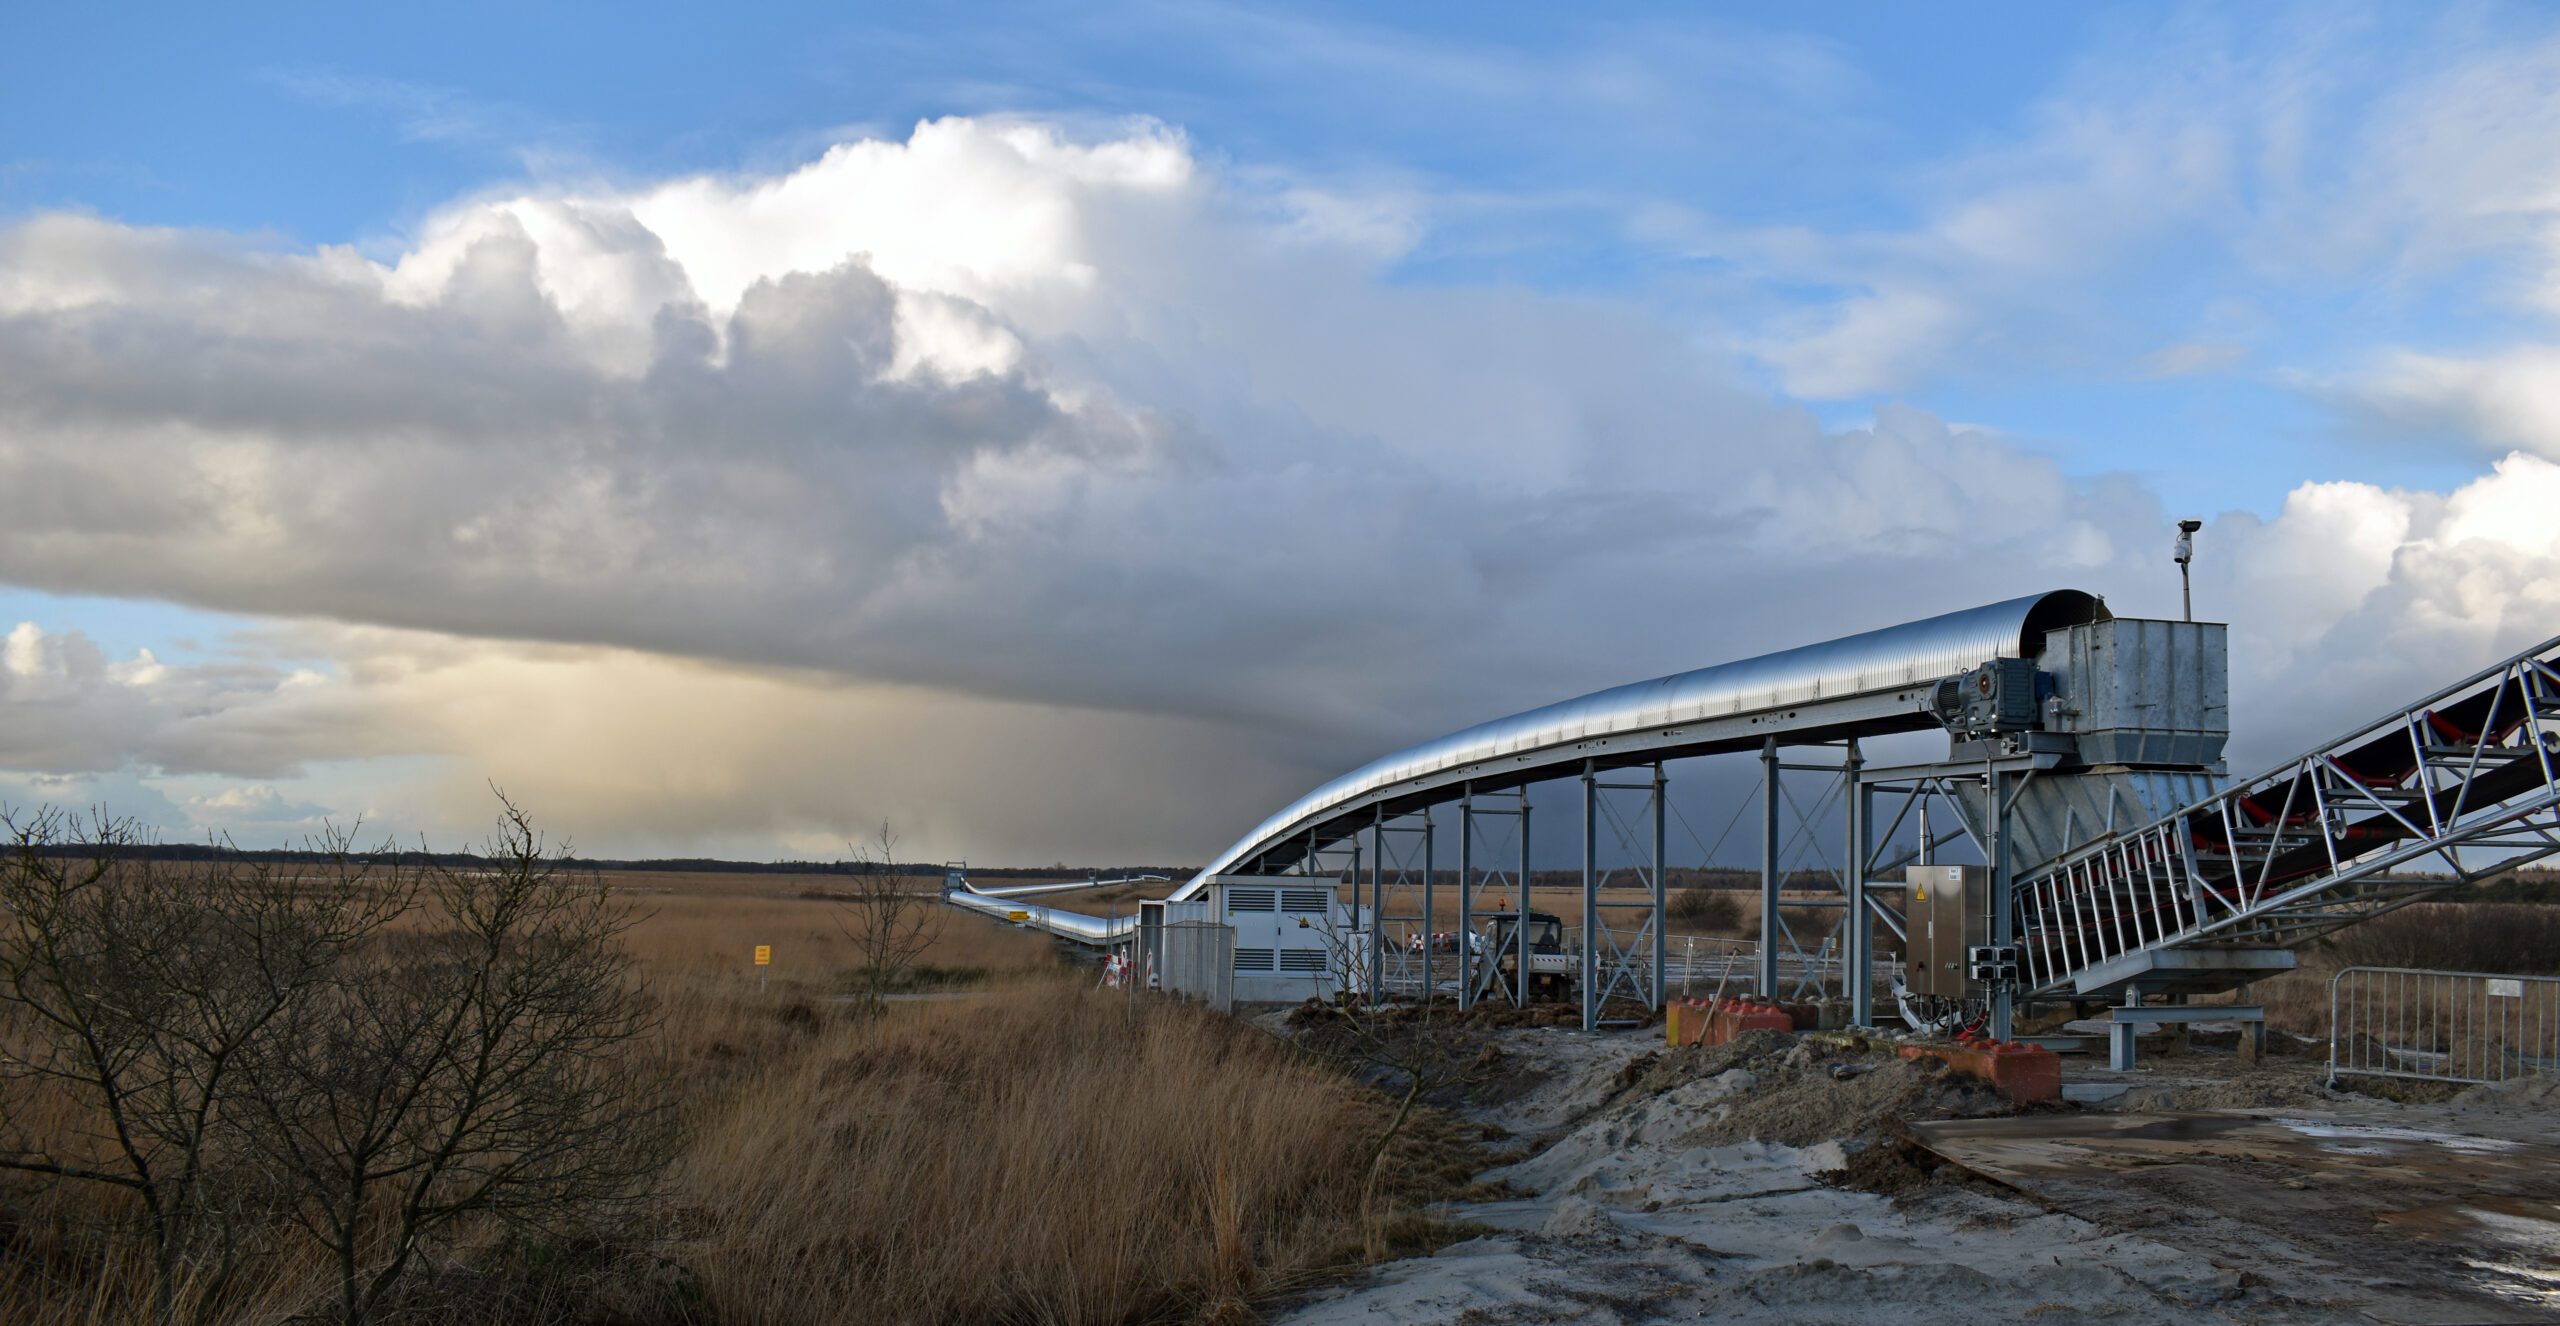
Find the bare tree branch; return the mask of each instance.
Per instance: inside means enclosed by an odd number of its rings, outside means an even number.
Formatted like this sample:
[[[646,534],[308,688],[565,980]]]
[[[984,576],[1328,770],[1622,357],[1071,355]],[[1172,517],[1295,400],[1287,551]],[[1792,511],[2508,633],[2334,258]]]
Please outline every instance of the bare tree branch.
[[[853,943],[857,965],[852,978],[861,1013],[876,1018],[912,963],[933,942],[937,915],[932,897],[908,890],[903,876],[897,874],[894,854],[898,836],[885,819],[867,842],[848,845],[849,884],[837,916],[838,929]]]

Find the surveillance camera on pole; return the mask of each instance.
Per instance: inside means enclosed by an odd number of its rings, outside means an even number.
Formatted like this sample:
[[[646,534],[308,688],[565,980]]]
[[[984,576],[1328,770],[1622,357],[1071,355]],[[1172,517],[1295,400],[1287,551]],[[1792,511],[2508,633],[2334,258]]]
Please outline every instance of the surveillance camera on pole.
[[[2195,519],[2181,519],[2178,523],[2179,532],[2173,548],[2173,558],[2181,570],[2183,619],[2192,622],[2193,618],[2190,567],[2194,552],[2193,535],[2203,527],[2203,521]]]

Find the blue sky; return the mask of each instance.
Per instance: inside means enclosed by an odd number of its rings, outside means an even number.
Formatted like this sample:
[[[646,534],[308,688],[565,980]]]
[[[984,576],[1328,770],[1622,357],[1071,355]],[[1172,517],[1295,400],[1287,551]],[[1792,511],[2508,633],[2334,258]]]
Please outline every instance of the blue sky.
[[[1809,148],[1844,166],[1946,151],[2017,128],[2020,114],[2093,39],[2152,24],[2147,10],[1984,5],[1962,25],[1882,4],[1832,6],[1809,16],[1789,7],[1633,8],[1569,13],[1545,6],[1326,6],[1113,5],[847,6],[828,16],[793,7],[463,5],[356,17],[335,6],[156,7],[18,12],[7,93],[15,205],[88,205],[135,221],[268,230],[318,241],[382,231],[539,156],[561,166],[663,174],[791,159],[843,128],[896,132],[921,117],[998,112],[1155,116],[1184,124],[1237,158],[1307,170],[1409,172],[1526,193],[1630,190],[1762,197],[1773,215],[1812,205],[1872,217],[1873,188],[1798,176],[1779,194],[1736,186]],[[1581,65],[1591,87],[1551,89],[1502,84],[1487,72]],[[1678,114],[1650,124],[1628,123],[1620,108],[1650,103]],[[1620,133],[1597,151],[1585,132],[1605,122]],[[1658,84],[1610,94],[1609,75]]]
[[[1627,671],[1855,628],[1911,596],[2006,584],[1987,570],[1948,577],[1952,558],[2154,595],[2157,531],[2175,514],[2212,516],[2239,620],[2252,594],[2329,606],[2264,616],[2261,677],[2363,614],[2471,623],[2448,658],[2529,633],[2548,576],[2532,535],[2495,523],[2516,589],[2489,609],[2453,591],[2436,525],[2460,509],[2529,506],[2560,409],[2545,405],[2558,252],[2560,24],[2546,9],[2470,6],[24,7],[0,19],[0,372],[63,387],[0,403],[0,437],[28,493],[88,465],[135,484],[123,508],[164,503],[202,537],[140,529],[0,546],[0,618],[33,624],[65,732],[0,755],[22,798],[183,785],[191,828],[221,827],[222,786],[426,830],[473,822],[461,810],[512,721],[481,710],[553,669],[599,668],[653,694],[723,696],[760,713],[824,695],[847,741],[886,740],[915,714],[978,731],[1039,715],[1042,769],[1124,751],[1095,796],[1162,798],[1161,768],[1251,752],[1215,804],[1108,818],[979,767],[910,777],[860,750],[829,762],[747,743],[722,756],[843,780],[838,805],[774,799],[736,771],[698,783],[559,795],[617,850],[807,851],[891,811],[947,841],[1030,856],[1201,852],[1260,801],[1402,738]],[[743,389],[720,270],[778,298],[839,260],[869,265],[896,306],[896,398],[847,404],[818,389],[789,419],[668,393],[670,315],[698,333],[707,371]],[[486,357],[497,307],[467,301],[471,245],[531,225],[532,281],[593,365],[562,342]],[[1571,594],[1550,569],[1675,589],[1699,622],[1598,652],[1542,638],[1658,616],[1642,588]],[[536,503],[623,558],[472,562]],[[1849,585],[1833,620],[1787,620],[1726,579],[1689,583],[1697,564]],[[1038,550],[988,544],[974,504],[995,486]],[[798,231],[758,230],[757,191],[803,180]],[[998,215],[997,239],[919,236],[898,217]],[[1345,648],[1387,661],[1356,676],[1300,643],[1338,630]],[[832,525],[789,497],[849,484]],[[1525,642],[1453,655],[1446,632]],[[1061,578],[1036,602],[1015,597],[1035,567]],[[574,748],[518,780],[567,780]],[[2316,593],[2286,577],[2366,569]]]
[[[1884,233],[1920,225],[1971,159],[2031,137],[2057,100],[2139,69],[2210,49],[2237,81],[2313,33],[2344,76],[2388,74],[2391,54],[2496,42],[2542,16],[2482,9],[2441,25],[2407,12],[2136,6],[1972,5],[1958,15],[1891,5],[1555,8],[1163,5],[852,6],[841,17],[780,8],[466,6],[353,20],[339,7],[59,9],[18,14],[0,117],[9,129],[0,208],[89,210],[134,224],[218,228],[282,246],[351,243],[381,252],[452,199],[530,179],[629,179],[786,166],[846,134],[898,135],[917,120],[958,113],[1157,118],[1185,129],[1205,156],[1255,170],[1404,187],[1431,197],[1432,235],[1398,263],[1391,280],[1600,291],[1672,310],[1730,300],[1723,263],[1680,254],[1639,229],[1646,209],[1693,208],[1725,223]],[[2035,437],[2077,471],[2137,468],[2178,498],[2267,512],[2306,474],[2442,485],[2460,463],[2396,448],[2343,448],[2330,422],[2257,374],[2133,381],[2115,363],[1968,365],[1886,392],[1814,400],[1826,420],[1855,423],[1887,396]],[[2296,367],[2339,364],[2384,325],[2461,341],[2480,304],[2356,286],[2253,291]],[[2208,236],[2145,255],[2121,274],[2112,315],[2161,336],[2234,273]],[[2325,329],[2334,318],[2362,329],[2344,345]],[[1784,306],[1783,282],[1750,294]]]

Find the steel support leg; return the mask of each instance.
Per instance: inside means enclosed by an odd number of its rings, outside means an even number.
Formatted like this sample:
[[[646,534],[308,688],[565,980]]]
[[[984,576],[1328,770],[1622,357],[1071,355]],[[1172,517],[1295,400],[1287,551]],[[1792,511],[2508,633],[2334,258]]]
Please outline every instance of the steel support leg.
[[[1433,842],[1434,824],[1430,806],[1423,809],[1422,844],[1422,900],[1423,926],[1422,999],[1427,1007],[1436,996],[1436,941],[1433,893]]]
[[[2015,934],[2012,895],[2010,824],[2007,776],[1992,771],[1985,780],[1989,798],[1987,808],[1992,818],[1988,900],[1990,911],[1986,928],[1990,943],[1996,946],[2013,945]],[[1989,1033],[1994,1040],[2007,1041],[2013,1036],[2014,988],[2010,982],[1994,982],[1989,989],[1990,1014]]]
[[[1872,794],[1861,782],[1862,756],[1859,744],[1854,737],[1848,741],[1844,764],[1847,828],[1845,871],[1847,919],[1843,942],[1846,948],[1842,996],[1849,1002],[1852,1026],[1872,1026],[1874,922],[1868,906],[1866,887],[1871,851],[1869,840],[1872,833]]]
[[[1458,872],[1459,892],[1458,970],[1459,976],[1458,1008],[1463,1011],[1474,1007],[1477,975],[1472,950],[1474,927],[1473,902],[1476,889],[1472,867],[1473,822],[1472,785],[1462,787]]]
[[[1531,988],[1531,949],[1528,920],[1532,910],[1532,883],[1530,841],[1530,809],[1526,785],[1521,790],[1518,829],[1518,896],[1514,934],[1516,952],[1514,1006],[1522,1009],[1528,1005]]]
[[[1598,791],[1592,762],[1587,760],[1582,776],[1582,856],[1583,938],[1580,961],[1581,1024],[1586,1031],[1597,1026],[1599,1015],[1598,962],[1598,934],[1600,927],[1596,857],[1596,830],[1598,815]]]
[[[1369,1002],[1373,1005],[1383,1000],[1384,948],[1383,933],[1385,860],[1383,810],[1381,806],[1373,821],[1371,843],[1369,946]]]
[[[1781,847],[1779,811],[1781,796],[1778,744],[1773,736],[1764,743],[1762,800],[1764,804],[1762,858],[1761,905],[1756,995],[1775,997],[1778,984],[1777,970],[1779,938],[1778,902],[1780,886],[1779,859]]]
[[[1652,808],[1652,927],[1651,978],[1648,1007],[1659,1010],[1664,1006],[1666,994],[1665,972],[1667,964],[1666,917],[1667,908],[1666,849],[1666,780],[1662,765],[1657,762],[1653,767]]]

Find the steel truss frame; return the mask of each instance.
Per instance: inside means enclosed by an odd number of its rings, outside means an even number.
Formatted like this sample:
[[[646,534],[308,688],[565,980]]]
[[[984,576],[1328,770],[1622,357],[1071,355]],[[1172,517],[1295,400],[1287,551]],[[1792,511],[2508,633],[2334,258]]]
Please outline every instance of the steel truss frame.
[[[2556,637],[2361,728],[2138,829],[2116,834],[2067,855],[2017,887],[2014,917],[2022,938],[2022,986],[2033,994],[2062,993],[2082,970],[2146,948],[2285,948],[2464,883],[2560,852],[2560,650]],[[2393,876],[2395,868],[2439,861],[2451,874],[2416,878]]]
[[[1521,912],[1530,911],[1529,804],[1525,788],[1480,795],[1498,804],[1481,807],[1472,784],[1467,784],[1459,801],[1459,1002],[1461,1009],[1473,1008],[1480,980],[1471,941],[1485,891],[1506,889],[1518,895]],[[1525,926],[1514,926],[1518,981],[1500,987],[1514,1008],[1527,1005],[1528,939]],[[1484,834],[1477,821],[1512,822],[1512,832],[1507,835]],[[1496,863],[1504,836],[1509,838],[1516,852],[1508,870]],[[1487,955],[1487,960],[1498,963],[1499,955]],[[1487,850],[1478,855],[1479,841]]]
[[[2016,803],[2039,771],[2033,759],[2015,758],[1955,761],[1877,771],[1864,782],[1860,795],[1901,793],[1904,806],[1877,841],[1889,843],[1913,808],[1921,808],[1923,843],[1872,869],[1886,872],[1922,858],[1961,836],[1970,840],[1984,858],[1987,887],[1984,904],[1989,942],[1994,945],[2016,944],[2011,895],[2009,828]],[[1996,1040],[2009,1038],[2018,990],[2008,984],[1990,986],[1989,1031]],[[1942,802],[1952,811],[1959,828],[1947,834],[1926,838],[1926,806]],[[1989,823],[1981,822],[1971,801],[1957,790],[1961,785],[1981,789]],[[1892,913],[1893,928],[1908,942],[1907,918]],[[1862,971],[1872,973],[1872,930],[1867,951],[1860,954]],[[1868,1004],[1861,1006],[1871,1018],[1872,988]],[[1868,859],[1881,855],[1882,848],[1872,848]]]
[[[1584,1028],[1597,1027],[1606,999],[1622,990],[1649,1009],[1660,1008],[1664,992],[1665,934],[1664,846],[1667,783],[1660,763],[1653,764],[1649,783],[1605,783],[1594,763],[1587,761],[1580,777],[1583,815],[1582,856],[1583,924],[1579,984]],[[1620,945],[1608,914],[1641,910],[1642,917],[1628,943]],[[1643,903],[1607,902],[1602,897],[1603,888],[1624,888],[1629,879],[1647,895]],[[1600,827],[1606,821],[1613,845],[1629,863],[1602,867]],[[1642,793],[1632,817],[1612,793]]]
[[[1373,1003],[1384,998],[1389,989],[1411,989],[1426,1001],[1436,995],[1433,868],[1434,825],[1430,806],[1391,819],[1380,809],[1370,826],[1369,923],[1370,998]],[[1410,931],[1391,944],[1386,937],[1390,919],[1420,923],[1418,954]]]
[[[1908,865],[1933,863],[1937,849],[1961,840],[1980,842],[1970,824],[1966,805],[1953,791],[1945,774],[1910,776],[1860,777],[1855,788],[1856,823],[1851,826],[1852,855],[1864,863],[1856,881],[1858,897],[1851,910],[1862,918],[1863,928],[1850,936],[1852,988],[1845,993],[1852,1003],[1857,1026],[1873,1026],[1875,951],[1879,924],[1907,946],[1909,942],[1908,917],[1894,899],[1902,896],[1907,883],[1891,876]],[[1899,831],[1917,812],[1914,845],[1886,857]],[[1931,805],[1943,805],[1954,827],[1933,835],[1929,813]],[[1899,798],[1891,820],[1876,830],[1878,797]],[[1967,782],[1980,779],[1978,767],[1967,765]]]
[[[1868,890],[1869,873],[1848,863],[1869,863],[1874,790],[1864,779],[1862,749],[1856,740],[1808,744],[1842,751],[1839,764],[1788,763],[1780,755],[1786,748],[1772,739],[1762,751],[1761,911],[1756,990],[1793,997],[1829,994],[1825,972],[1828,958],[1836,952],[1842,968],[1841,995],[1853,1004],[1856,1024],[1869,1025],[1873,993],[1874,901]],[[1781,901],[1791,859],[1800,862],[1810,855],[1816,874],[1827,876],[1838,897]],[[1830,908],[1840,913],[1818,938],[1811,953],[1781,913],[1784,907]],[[1837,800],[1842,805],[1844,840],[1837,864],[1824,862],[1817,851],[1821,822]],[[1827,780],[1809,807],[1790,791],[1784,773],[1817,773]],[[1781,962],[1789,957],[1795,965],[1791,982]],[[1900,913],[1889,913],[1898,934]],[[1795,827],[1785,828],[1790,813]]]

